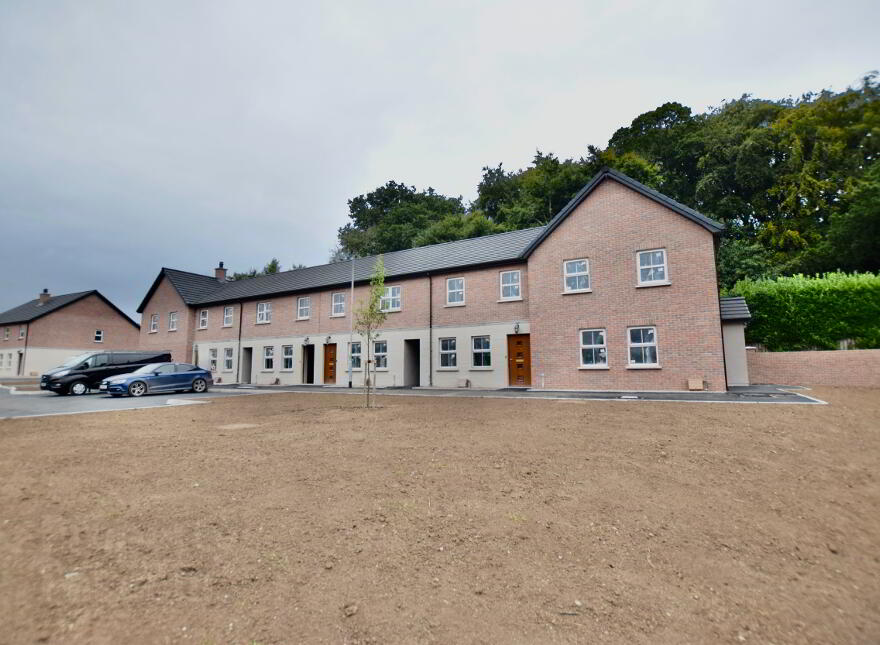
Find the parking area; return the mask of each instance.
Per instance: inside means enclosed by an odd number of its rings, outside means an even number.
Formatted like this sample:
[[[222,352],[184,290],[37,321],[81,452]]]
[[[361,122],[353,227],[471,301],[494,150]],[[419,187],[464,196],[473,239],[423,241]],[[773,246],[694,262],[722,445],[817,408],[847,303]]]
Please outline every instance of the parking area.
[[[225,388],[221,389],[213,389],[203,393],[162,393],[142,396],[137,398],[127,397],[116,398],[100,392],[94,392],[80,396],[63,396],[18,384],[0,387],[0,419],[5,419],[40,416],[119,411],[177,405],[197,404],[219,398],[257,394],[262,392],[258,390]]]

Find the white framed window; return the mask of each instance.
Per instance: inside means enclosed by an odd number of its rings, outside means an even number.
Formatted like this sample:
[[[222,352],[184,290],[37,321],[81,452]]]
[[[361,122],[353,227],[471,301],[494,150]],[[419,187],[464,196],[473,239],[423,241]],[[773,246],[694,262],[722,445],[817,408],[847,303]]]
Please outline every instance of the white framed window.
[[[345,294],[341,292],[333,293],[331,297],[331,317],[340,317],[345,315]]]
[[[178,327],[178,312],[170,312],[169,316],[168,331],[176,331]]]
[[[384,293],[380,301],[380,307],[381,311],[386,312],[401,311],[401,286],[386,286],[384,289]]]
[[[150,324],[149,333],[157,333],[159,328],[160,318],[159,314],[152,314],[150,320]]]
[[[217,368],[218,350],[214,348],[209,349],[210,367],[210,372],[216,372]]]
[[[376,369],[387,369],[388,365],[387,362],[387,341],[374,341],[374,356]]]
[[[4,333],[4,340],[7,341],[9,340],[10,334],[10,328],[8,327],[6,327]]]
[[[94,333],[94,342],[97,343],[102,343],[104,339],[104,331],[101,329],[96,329]]]
[[[297,300],[297,320],[304,320],[310,318],[310,297],[299,297]]]
[[[573,260],[568,260],[563,263],[564,285],[564,293],[572,293],[589,291],[591,288],[589,270],[589,261],[586,259],[577,259]]]
[[[457,368],[457,338],[440,338],[440,368]]]
[[[449,306],[460,306],[465,304],[465,281],[463,277],[456,278],[450,278],[446,280],[447,293],[446,304]]]
[[[13,364],[13,353],[8,353],[7,360],[7,364],[8,368],[12,368]]]
[[[513,271],[500,272],[500,292],[501,300],[517,300],[521,299],[521,270],[515,270]]]
[[[262,302],[257,304],[257,319],[256,324],[267,324],[271,322],[272,306],[272,302]]]
[[[491,342],[489,336],[476,336],[472,338],[472,367],[491,367]]]
[[[21,339],[25,338],[26,328],[24,325],[20,325],[18,338]]]
[[[207,329],[208,325],[208,309],[202,309],[199,313],[199,322],[198,329]]]
[[[361,355],[362,351],[360,342],[352,342],[350,345],[350,353],[352,369],[361,369]]]
[[[657,249],[653,250],[641,251],[637,253],[637,259],[638,285],[644,286],[668,284],[668,280],[667,257],[665,249]]]
[[[293,370],[293,345],[286,345],[282,347],[282,370]]]
[[[231,327],[233,324],[234,306],[225,306],[223,316],[223,327]]]
[[[629,367],[655,367],[659,365],[657,352],[656,327],[634,327],[628,329],[629,355]]]
[[[274,370],[274,346],[265,346],[263,349],[263,370]]]
[[[224,350],[224,371],[231,371],[233,368],[233,363],[234,349],[231,347],[225,347]]]
[[[607,360],[606,329],[585,329],[580,331],[580,363],[582,368],[603,368],[607,367]]]

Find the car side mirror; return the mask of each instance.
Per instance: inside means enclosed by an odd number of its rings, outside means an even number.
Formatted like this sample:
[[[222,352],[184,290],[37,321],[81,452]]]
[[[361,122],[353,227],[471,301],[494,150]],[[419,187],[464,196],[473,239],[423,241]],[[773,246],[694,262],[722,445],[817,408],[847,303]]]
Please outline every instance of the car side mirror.
[[[82,370],[84,370],[89,368],[89,367],[88,363],[84,363],[77,369]]]
[[[157,370],[152,372],[153,375],[156,376],[160,375],[161,372]]]

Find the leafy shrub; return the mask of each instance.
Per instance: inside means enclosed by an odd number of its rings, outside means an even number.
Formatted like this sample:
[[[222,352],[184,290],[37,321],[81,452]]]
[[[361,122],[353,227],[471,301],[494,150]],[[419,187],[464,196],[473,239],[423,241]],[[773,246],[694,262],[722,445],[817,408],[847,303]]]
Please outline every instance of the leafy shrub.
[[[769,351],[789,351],[819,349],[837,349],[841,339],[852,339],[858,348],[880,348],[880,275],[868,273],[848,273],[835,272],[813,277],[798,275],[773,279],[739,280],[727,295],[743,295],[753,316],[746,329],[746,342],[763,344]]]

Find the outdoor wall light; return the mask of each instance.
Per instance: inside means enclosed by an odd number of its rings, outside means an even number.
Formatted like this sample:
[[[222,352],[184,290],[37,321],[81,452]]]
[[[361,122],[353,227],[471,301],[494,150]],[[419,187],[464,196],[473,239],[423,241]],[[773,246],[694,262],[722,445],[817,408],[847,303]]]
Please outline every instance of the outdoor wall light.
[[[514,333],[517,334],[519,333],[520,329],[520,323],[518,322],[517,321],[514,325]]]
[[[329,334],[326,338],[325,343],[326,344],[331,344],[332,337]]]
[[[309,337],[305,337],[303,341],[303,345],[308,345],[309,343]]]

